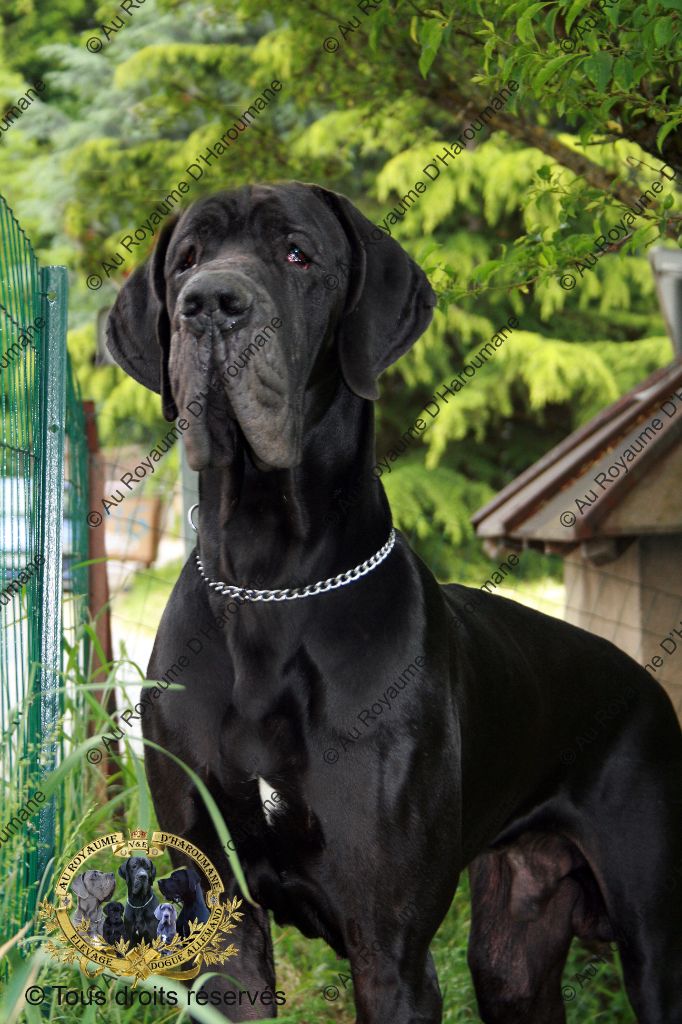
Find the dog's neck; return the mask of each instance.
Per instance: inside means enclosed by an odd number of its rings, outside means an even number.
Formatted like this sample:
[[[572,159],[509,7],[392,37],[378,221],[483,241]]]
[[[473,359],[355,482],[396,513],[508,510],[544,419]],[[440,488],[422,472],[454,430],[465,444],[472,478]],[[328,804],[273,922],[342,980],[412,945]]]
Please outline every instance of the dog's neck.
[[[292,470],[259,471],[246,455],[240,484],[234,485],[239,470],[208,469],[200,473],[200,498],[198,528],[198,549],[206,574],[213,579],[248,587],[274,589],[310,584],[355,567],[376,552],[387,540],[391,524],[390,510],[382,487],[372,472],[374,460],[373,404],[356,396],[341,382],[333,402],[315,423],[306,423],[301,464]],[[236,502],[235,486],[240,490]]]
[[[96,896],[90,896],[83,898],[79,898],[77,911],[83,916],[87,917],[90,922],[97,922],[103,919],[103,915],[102,902]]]
[[[200,884],[198,881],[192,890],[193,904],[201,909],[207,908],[205,902],[202,889]]]

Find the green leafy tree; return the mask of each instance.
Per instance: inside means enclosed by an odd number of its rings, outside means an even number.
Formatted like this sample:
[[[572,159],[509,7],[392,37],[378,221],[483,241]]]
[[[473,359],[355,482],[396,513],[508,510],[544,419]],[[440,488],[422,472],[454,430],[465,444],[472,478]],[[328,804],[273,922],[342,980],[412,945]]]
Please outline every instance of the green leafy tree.
[[[105,402],[116,430],[138,439],[152,427],[151,406],[115,368],[91,369],[95,333],[87,325],[154,241],[147,238],[93,295],[83,283],[185,174],[187,166],[223,133],[273,78],[284,83],[277,100],[191,188],[188,201],[223,187],[288,178],[318,182],[347,194],[376,224],[384,224],[428,272],[440,298],[433,324],[416,348],[384,377],[377,448],[380,454],[393,449],[408,426],[514,314],[520,326],[457,394],[444,400],[419,445],[397,458],[385,480],[397,519],[444,575],[468,573],[475,580],[486,571],[468,521],[474,508],[576,426],[672,356],[656,303],[646,249],[652,244],[677,245],[681,217],[677,178],[682,168],[679,39],[681,0],[622,0],[602,9],[586,0],[553,3],[459,0],[424,8],[410,0],[379,0],[326,11],[315,3],[254,0],[148,2],[98,55],[83,46],[89,32],[73,12],[73,39],[40,49],[50,65],[47,100],[0,147],[0,167],[10,198],[45,254],[73,270],[75,339],[85,387]],[[31,182],[20,172],[29,151],[32,155]]]

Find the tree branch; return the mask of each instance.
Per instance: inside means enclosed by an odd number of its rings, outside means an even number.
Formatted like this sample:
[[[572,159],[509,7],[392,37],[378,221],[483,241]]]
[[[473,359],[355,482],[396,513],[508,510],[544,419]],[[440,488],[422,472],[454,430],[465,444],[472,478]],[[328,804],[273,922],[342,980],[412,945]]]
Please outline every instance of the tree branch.
[[[512,137],[539,150],[586,181],[592,186],[614,197],[628,207],[636,204],[641,194],[638,189],[622,181],[617,181],[615,176],[586,156],[570,148],[555,137],[551,131],[539,125],[526,122],[514,115],[503,111],[496,111],[486,120],[491,129],[504,131]],[[449,88],[429,94],[430,101],[452,117],[452,99],[458,106],[458,113],[473,118],[479,116],[482,101],[475,102],[472,98],[463,96],[450,81]],[[446,95],[449,102],[443,102]]]

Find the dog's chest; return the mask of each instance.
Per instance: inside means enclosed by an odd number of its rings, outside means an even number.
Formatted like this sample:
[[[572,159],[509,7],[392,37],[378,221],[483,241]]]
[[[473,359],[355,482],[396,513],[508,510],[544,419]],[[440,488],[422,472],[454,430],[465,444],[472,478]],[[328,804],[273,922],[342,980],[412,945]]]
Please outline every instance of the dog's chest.
[[[287,793],[278,792],[266,778],[258,777],[258,804],[250,819],[243,820],[237,827],[237,849],[249,887],[258,903],[273,913],[275,921],[280,925],[292,924],[309,936],[328,938],[326,930],[320,926],[327,903],[315,867],[325,847],[320,822],[300,790],[287,788]]]
[[[233,682],[226,695],[227,699],[221,723],[220,749],[223,761],[230,773],[235,769],[253,780],[260,776],[274,789],[278,789],[276,780],[296,774],[304,769],[310,728],[317,716],[316,708],[322,691],[321,681],[305,650],[300,647],[285,658],[269,650],[264,640],[260,648],[235,658]]]
[[[311,801],[307,780],[313,755],[311,744],[312,734],[319,729],[324,712],[324,681],[312,659],[302,647],[284,659],[270,657],[266,642],[256,657],[236,661],[235,682],[222,722],[220,748],[221,809],[250,889],[257,901],[274,911],[276,921],[295,923],[309,934],[319,916],[319,896],[310,871],[324,849],[322,827]]]

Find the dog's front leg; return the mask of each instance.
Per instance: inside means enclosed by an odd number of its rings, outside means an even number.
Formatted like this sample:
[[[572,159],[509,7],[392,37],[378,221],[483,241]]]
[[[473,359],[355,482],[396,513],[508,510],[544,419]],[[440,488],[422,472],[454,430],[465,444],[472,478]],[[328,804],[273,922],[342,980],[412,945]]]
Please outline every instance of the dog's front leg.
[[[209,1006],[214,1007],[232,1023],[272,1018],[276,1016],[276,985],[270,926],[267,912],[247,902],[238,888],[224,851],[206,839],[205,833],[191,832],[183,837],[201,849],[217,868],[225,887],[224,902],[229,902],[236,896],[243,900],[239,912],[245,915],[227,942],[233,942],[239,951],[238,955],[227,960],[225,964],[210,967],[211,977],[200,986],[194,981],[194,986],[207,994]],[[171,859],[176,867],[187,866],[185,859],[171,851]],[[193,994],[189,1006],[198,1004],[197,997]]]
[[[195,810],[203,805],[200,795],[188,782],[186,774],[153,746],[145,753],[145,766],[160,828],[180,836],[203,852],[217,869],[225,890],[223,902],[231,901],[235,895],[244,901],[239,910],[245,915],[226,943],[233,942],[240,952],[222,965],[211,965],[205,972],[214,975],[200,987],[208,996],[208,1006],[216,1008],[228,1021],[239,1022],[272,1018],[276,1016],[275,972],[269,921],[266,912],[246,901],[237,887],[228,859],[205,815]],[[172,749],[175,741],[169,724],[162,721],[159,715],[154,718],[150,715],[143,722],[144,736],[165,749]],[[193,866],[187,857],[178,851],[171,850],[170,855],[174,868]],[[201,766],[195,763],[191,766],[198,772]],[[178,712],[175,720],[185,720]],[[189,1011],[197,1003],[194,996]],[[156,671],[152,662],[150,674]]]
[[[234,934],[234,943],[239,950],[238,956],[230,959],[222,966],[211,967],[220,974],[212,977],[201,987],[208,995],[208,1005],[216,1007],[229,1021],[238,1022],[267,1019],[276,1017],[276,983],[269,922],[267,912],[244,901],[240,909],[245,916]],[[227,887],[226,899],[242,895],[235,886],[231,892]]]

